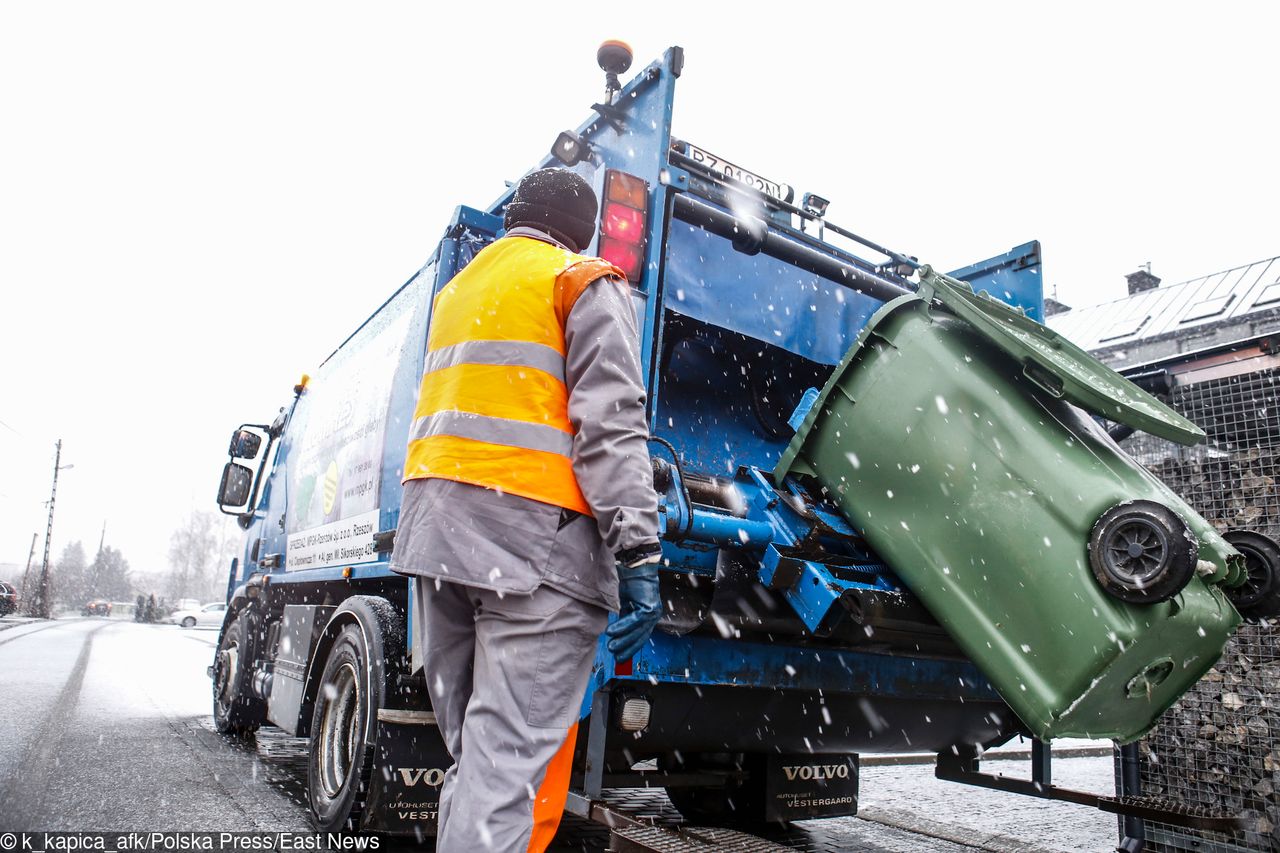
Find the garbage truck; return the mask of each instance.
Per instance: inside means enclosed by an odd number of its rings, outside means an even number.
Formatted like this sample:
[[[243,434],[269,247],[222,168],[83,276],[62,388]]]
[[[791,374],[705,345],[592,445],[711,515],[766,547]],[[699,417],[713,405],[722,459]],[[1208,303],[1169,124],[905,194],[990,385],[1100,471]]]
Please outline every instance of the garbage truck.
[[[674,92],[685,54],[674,46],[623,85],[630,49],[607,42],[597,56],[607,84],[584,124],[561,133],[535,167],[563,166],[590,180],[601,200],[598,235],[589,250],[625,271],[640,328],[655,486],[660,496],[663,622],[635,658],[616,661],[601,643],[582,703],[568,811],[619,827],[608,792],[634,787],[661,788],[689,823],[737,827],[857,813],[860,753],[937,752],[939,776],[1167,820],[1224,820],[1230,816],[1174,813],[1136,796],[1096,796],[1052,786],[1045,743],[1062,736],[1104,737],[1131,744],[1216,661],[1239,618],[1228,597],[1241,580],[1241,556],[1175,495],[1118,449],[1099,423],[1105,418],[1190,444],[1204,437],[1198,428],[1042,326],[1041,246],[1033,241],[946,275],[831,220],[828,199],[751,171],[672,134]],[[267,724],[308,740],[308,798],[317,828],[433,834],[438,789],[450,761],[436,729],[414,643],[409,583],[389,570],[399,515],[404,460],[435,294],[501,231],[511,183],[487,207],[458,206],[427,261],[307,377],[276,416],[234,430],[217,502],[244,530],[244,548],[229,567],[227,612],[210,672],[217,730],[243,736]],[[1019,735],[1035,738],[1036,776],[1026,784],[980,772],[981,752]]]

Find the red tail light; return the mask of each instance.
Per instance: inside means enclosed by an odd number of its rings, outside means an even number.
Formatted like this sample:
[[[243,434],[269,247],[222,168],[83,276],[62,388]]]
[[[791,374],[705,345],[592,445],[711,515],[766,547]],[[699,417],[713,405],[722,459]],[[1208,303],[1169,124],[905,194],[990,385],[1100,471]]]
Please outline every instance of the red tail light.
[[[600,244],[600,256],[623,270],[628,280],[633,283],[638,282],[642,274],[644,257],[639,247],[631,245],[602,236]]]
[[[601,215],[601,235],[599,245],[600,256],[621,268],[630,282],[637,283],[643,276],[647,223],[648,184],[641,178],[615,170],[606,171],[604,199]]]
[[[615,202],[607,202],[605,206],[602,228],[603,234],[631,244],[643,242],[645,218],[642,211],[627,207]]]

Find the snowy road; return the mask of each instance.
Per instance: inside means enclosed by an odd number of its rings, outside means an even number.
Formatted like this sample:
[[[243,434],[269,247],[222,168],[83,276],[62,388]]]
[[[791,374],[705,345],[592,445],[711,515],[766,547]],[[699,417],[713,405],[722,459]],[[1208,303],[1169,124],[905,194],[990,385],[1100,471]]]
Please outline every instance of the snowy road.
[[[144,625],[105,619],[73,619],[20,625],[0,631],[0,665],[4,686],[0,699],[0,822],[5,830],[308,830],[305,806],[271,783],[254,748],[229,744],[212,732],[209,711],[210,683],[204,671],[212,659],[217,630],[185,630],[166,625]]]
[[[210,684],[204,670],[211,661],[218,631],[93,618],[19,623],[7,617],[0,624],[0,810],[0,830],[309,830],[305,798],[305,742],[268,727],[246,744],[227,741],[214,733],[210,716]],[[1103,851],[1115,846],[1115,819],[1092,810],[937,782],[929,765],[864,767],[861,803],[870,820],[842,819],[801,825],[786,841],[813,851],[866,850],[875,853],[955,853],[976,849],[1011,851]],[[1109,791],[1111,766],[1108,758],[1075,758],[1055,762],[1055,778],[1063,784]],[[603,849],[604,835],[567,821],[558,850]],[[1025,772],[1027,766],[1005,761],[986,764],[983,769],[1009,773]]]

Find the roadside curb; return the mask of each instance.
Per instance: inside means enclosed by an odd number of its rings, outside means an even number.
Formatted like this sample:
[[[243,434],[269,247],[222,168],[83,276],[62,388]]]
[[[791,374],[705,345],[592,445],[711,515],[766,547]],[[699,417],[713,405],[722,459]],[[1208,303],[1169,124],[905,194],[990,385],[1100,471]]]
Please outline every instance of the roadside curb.
[[[37,622],[54,621],[52,620],[46,620],[36,617],[17,617],[17,621],[9,621],[7,616],[4,621],[0,621],[0,631],[6,630]]]
[[[920,765],[933,764],[936,758],[936,754],[928,753],[920,754],[893,754],[861,756],[859,762],[862,767]],[[1108,747],[1073,747],[1053,750],[1053,758],[1067,758],[1113,756],[1114,747]],[[990,751],[980,756],[983,762],[1010,760],[1030,760],[1032,755],[1031,750],[1013,750],[1009,751]]]
[[[1061,853],[1053,848],[1046,848],[997,833],[937,822],[906,811],[876,807],[858,809],[857,817],[871,822],[936,839],[995,853]]]

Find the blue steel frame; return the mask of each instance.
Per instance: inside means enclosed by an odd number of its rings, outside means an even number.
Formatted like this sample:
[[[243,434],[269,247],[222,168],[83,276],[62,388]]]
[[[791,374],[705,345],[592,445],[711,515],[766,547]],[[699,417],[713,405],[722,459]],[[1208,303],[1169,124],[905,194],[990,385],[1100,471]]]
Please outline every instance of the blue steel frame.
[[[906,698],[993,699],[995,694],[973,665],[960,661],[825,648],[817,650],[783,642],[769,644],[701,636],[674,636],[658,633],[627,669],[600,644],[581,716],[589,715],[593,690],[623,681],[752,687],[772,690],[781,686]],[[651,431],[660,436],[669,426],[659,421],[664,314],[663,267],[677,243],[669,239],[673,195],[691,187],[691,174],[668,161],[675,83],[683,64],[682,50],[674,47],[628,82],[615,101],[620,117],[593,116],[576,131],[591,147],[593,158],[572,167],[602,190],[605,169],[618,169],[643,178],[649,186],[648,231],[643,277],[632,285],[641,326],[643,369],[648,380]],[[819,528],[846,542],[856,537],[845,520],[817,500],[804,514],[795,508],[804,496],[798,483],[773,484],[766,471],[773,459],[743,459],[733,477],[747,504],[745,514],[736,516],[691,504],[677,475],[662,500],[668,530],[680,533],[663,543],[672,570],[704,574],[712,573],[718,548],[746,552],[758,561],[760,581],[769,584],[788,557],[785,550]],[[513,192],[509,188],[484,211],[459,206],[433,257],[378,310],[389,310],[400,298],[412,299],[411,341],[423,342],[407,349],[396,369],[382,469],[380,530],[393,530],[398,523],[405,441],[416,397],[432,297],[483,245],[501,233],[501,212]],[[282,568],[271,572],[271,584],[301,584],[345,580],[353,584],[392,577],[387,554],[373,562],[351,566],[289,571],[284,530],[275,523],[285,512],[285,495],[272,484],[287,462],[295,437],[286,429],[246,537],[239,580],[262,571],[250,552],[250,543],[261,536],[261,554],[282,554]],[[857,580],[839,579],[829,566],[812,558],[800,560],[802,582],[783,592],[808,629],[819,630],[847,588],[896,590],[896,578],[870,554],[839,553],[842,568],[856,567]],[[1028,243],[1004,255],[954,273],[1040,317],[1039,243]],[[684,464],[698,466],[701,447],[693,446]],[[549,154],[535,169],[557,164]],[[343,346],[360,344],[359,329]]]
[[[1043,282],[1040,273],[1042,266],[1040,241],[1030,241],[993,258],[953,271],[950,275],[971,284],[975,292],[985,291],[1006,303],[1023,309],[1027,315],[1038,322],[1044,323]]]

